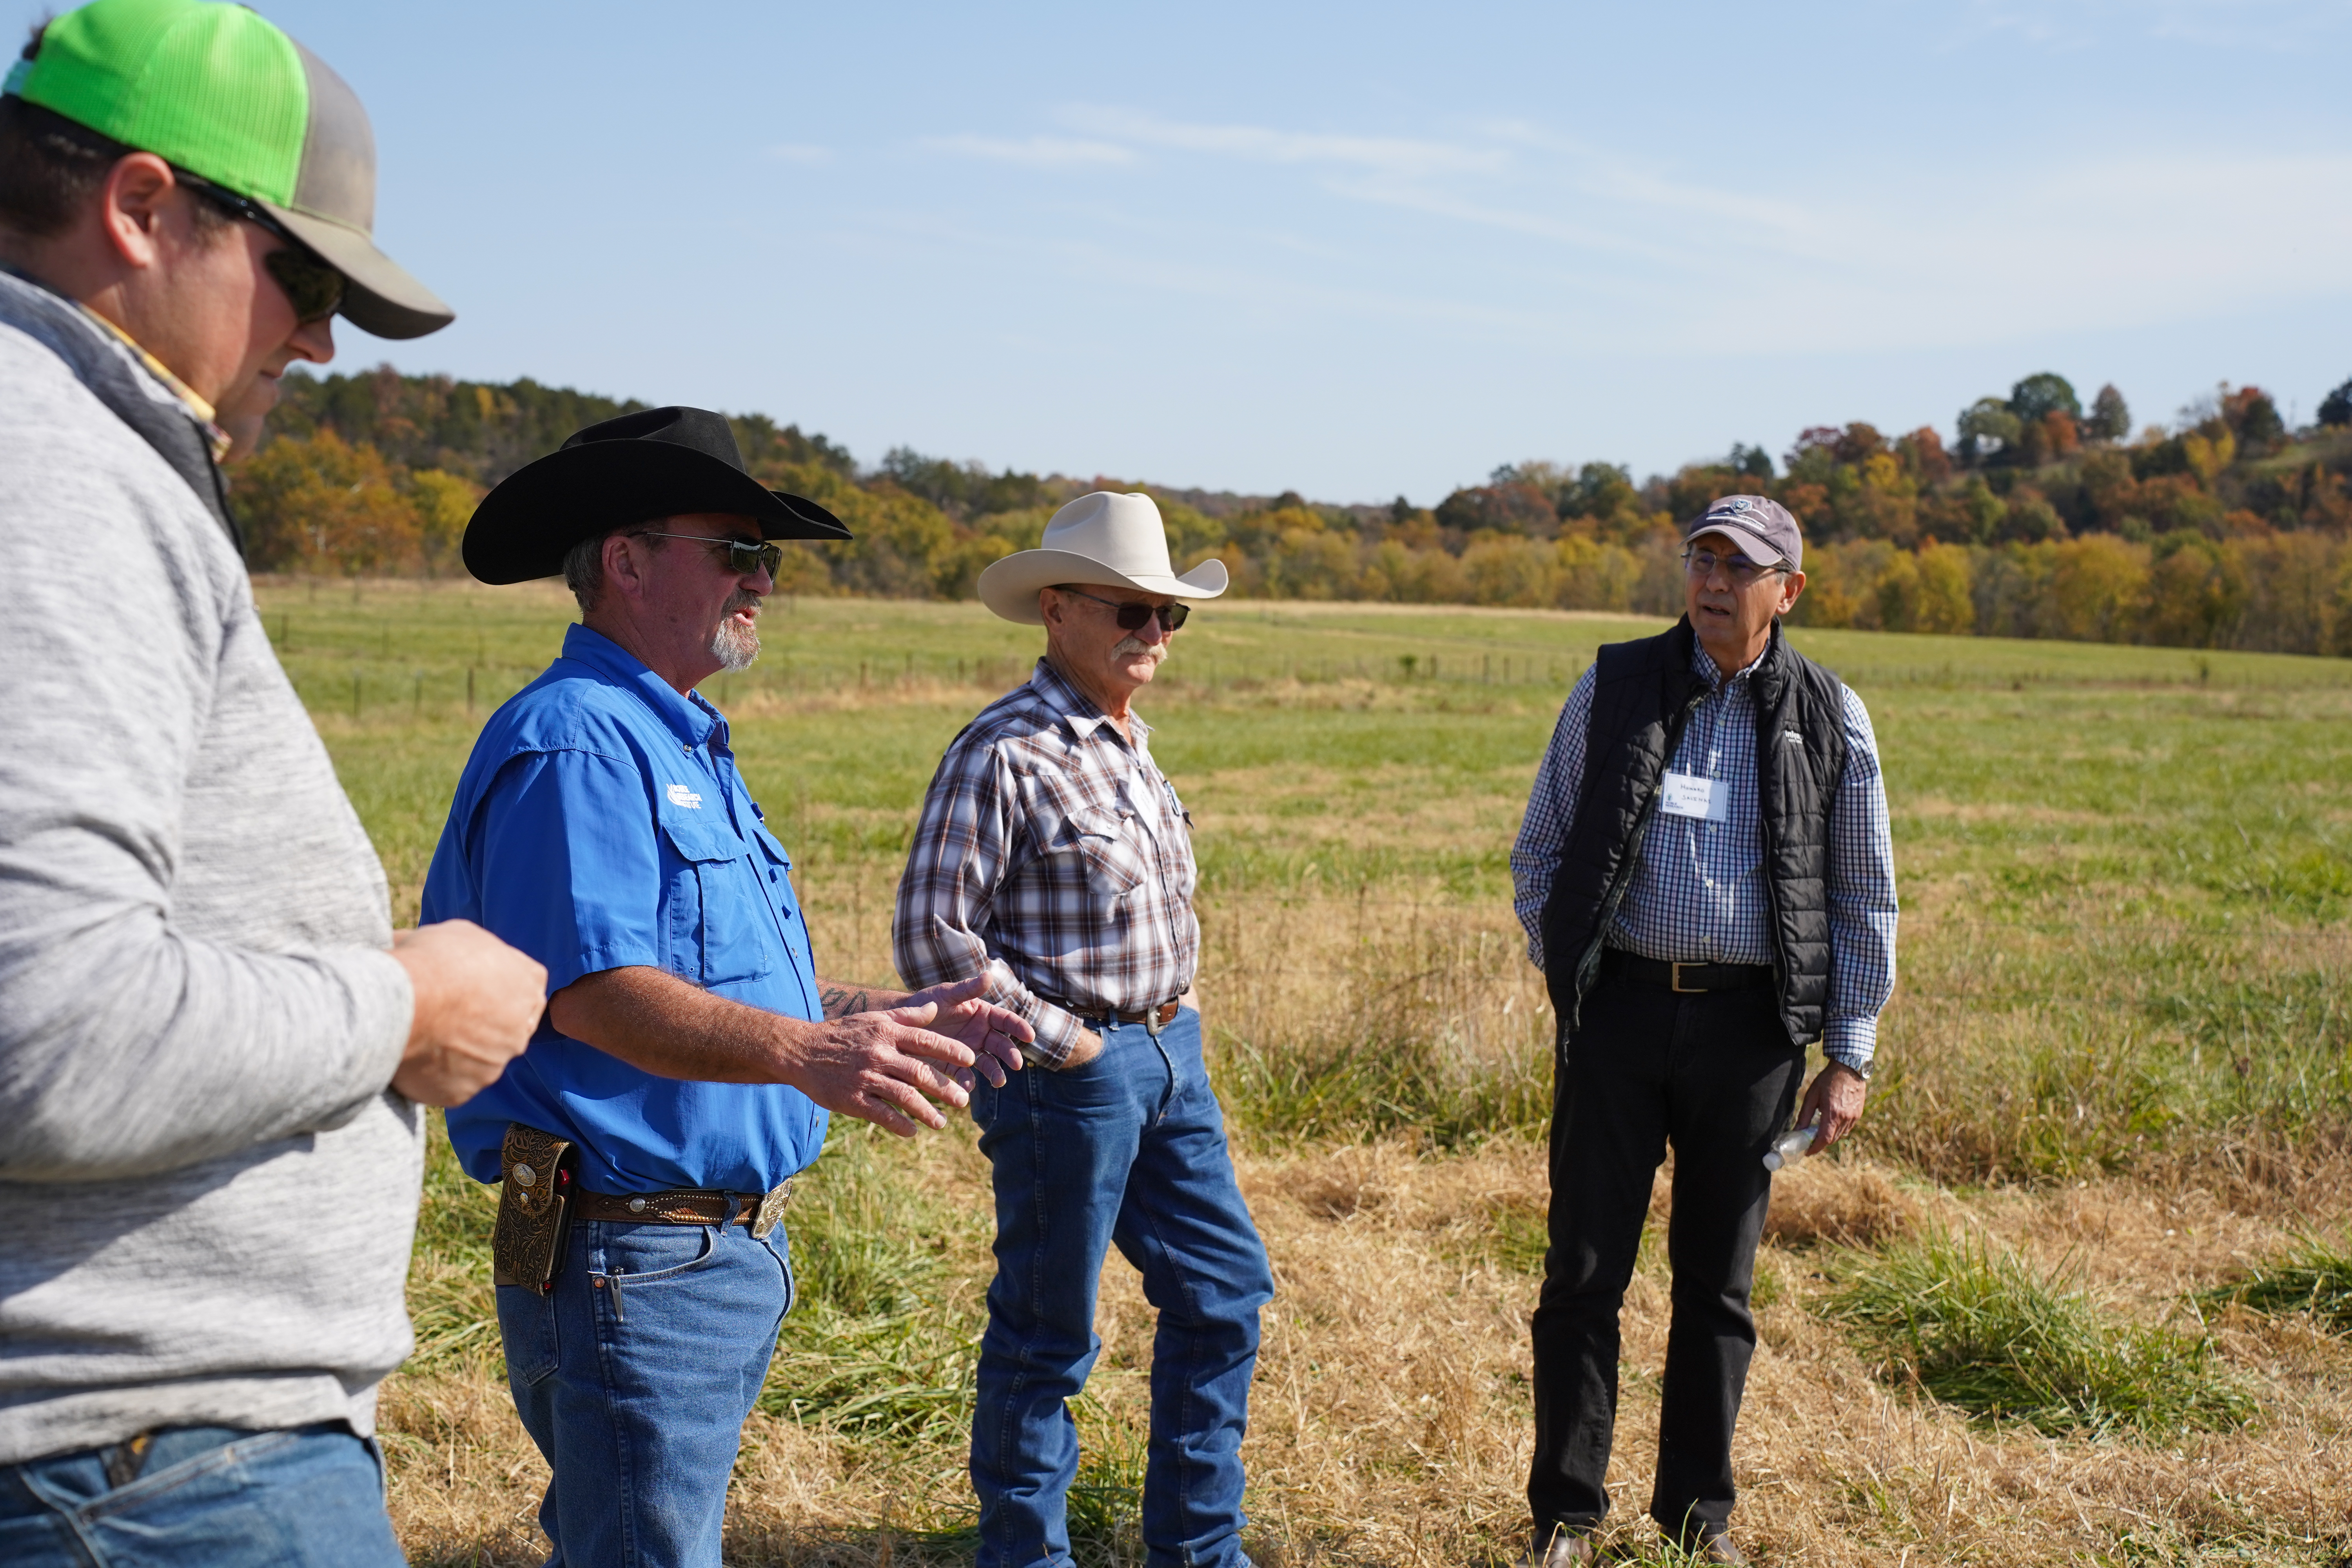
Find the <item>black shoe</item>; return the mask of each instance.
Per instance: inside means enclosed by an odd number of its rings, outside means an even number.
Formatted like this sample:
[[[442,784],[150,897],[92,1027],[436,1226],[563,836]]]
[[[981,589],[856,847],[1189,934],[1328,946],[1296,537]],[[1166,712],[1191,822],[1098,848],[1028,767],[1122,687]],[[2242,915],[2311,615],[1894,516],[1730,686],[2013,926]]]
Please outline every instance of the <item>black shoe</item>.
[[[1517,1561],[1512,1568],[1580,1568],[1596,1561],[1589,1532],[1566,1526],[1555,1526],[1538,1535],[1529,1552]]]

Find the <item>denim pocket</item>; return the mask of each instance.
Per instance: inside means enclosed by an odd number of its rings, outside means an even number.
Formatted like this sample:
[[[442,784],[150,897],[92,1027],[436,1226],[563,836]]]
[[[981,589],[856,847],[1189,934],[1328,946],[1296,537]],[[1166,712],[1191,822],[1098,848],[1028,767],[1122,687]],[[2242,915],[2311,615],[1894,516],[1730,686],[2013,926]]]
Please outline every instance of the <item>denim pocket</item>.
[[[708,1268],[718,1256],[716,1227],[655,1225],[623,1226],[611,1224],[599,1249],[604,1275],[621,1277],[629,1289],[663,1284]]]
[[[495,1288],[500,1332],[511,1380],[528,1385],[539,1384],[556,1371],[559,1361],[555,1296],[524,1286],[502,1285]]]

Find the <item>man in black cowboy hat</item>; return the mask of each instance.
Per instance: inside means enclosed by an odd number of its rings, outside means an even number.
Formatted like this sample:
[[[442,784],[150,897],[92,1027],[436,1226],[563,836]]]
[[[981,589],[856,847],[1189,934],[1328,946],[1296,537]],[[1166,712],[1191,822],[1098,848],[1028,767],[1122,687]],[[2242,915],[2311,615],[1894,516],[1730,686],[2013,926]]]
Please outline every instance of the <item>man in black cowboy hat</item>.
[[[447,1126],[460,1161],[478,1181],[505,1183],[495,1252],[501,1331],[518,1412],[553,1470],[540,1518],[562,1563],[718,1564],[727,1479],[793,1291],[781,1215],[791,1177],[819,1154],[829,1110],[862,1117],[902,1134],[946,1124],[933,1100],[963,1107],[974,1067],[995,1081],[1018,1062],[1029,1026],[981,998],[985,978],[910,994],[819,978],[784,854],[735,769],[726,721],[693,687],[757,656],[756,621],[786,540],[848,537],[824,509],[752,480],[722,416],[674,406],[587,427],[492,490],[470,521],[462,552],[471,572],[493,584],[563,574],[583,611],[555,664],[489,719],[463,775],[423,894],[428,919],[471,918],[547,965],[548,1014],[523,1057]]]

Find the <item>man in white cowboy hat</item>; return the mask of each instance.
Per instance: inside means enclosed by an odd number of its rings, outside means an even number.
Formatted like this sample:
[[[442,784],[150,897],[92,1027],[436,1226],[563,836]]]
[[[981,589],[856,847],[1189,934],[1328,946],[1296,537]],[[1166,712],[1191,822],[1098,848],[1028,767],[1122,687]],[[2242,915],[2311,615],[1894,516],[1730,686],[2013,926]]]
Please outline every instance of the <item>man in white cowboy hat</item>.
[[[1129,704],[1165,660],[1192,599],[1217,597],[1228,583],[1221,562],[1174,575],[1157,506],[1147,496],[1095,492],[1059,510],[1036,549],[997,561],[981,575],[980,596],[1000,617],[1045,626],[1046,650],[1028,682],[984,709],[949,748],[925,799],[898,901],[893,949],[901,976],[918,987],[987,974],[988,998],[1031,1024],[1030,1069],[973,1086],[971,1110],[993,1172],[998,1263],[981,1352],[971,1465],[981,1508],[978,1568],[1070,1568],[1065,1496],[1078,1467],[1069,1402],[1081,1391],[1099,1344],[1092,1332],[1098,1278],[1109,1245],[1135,1265],[1159,1316],[1141,1531],[1150,1562],[1217,1568],[1241,1563],[1242,1439],[1270,1267],[1235,1181],[1218,1105],[1205,1076],[1193,986],[1199,949],[1189,816],[1149,751],[1150,731]]]

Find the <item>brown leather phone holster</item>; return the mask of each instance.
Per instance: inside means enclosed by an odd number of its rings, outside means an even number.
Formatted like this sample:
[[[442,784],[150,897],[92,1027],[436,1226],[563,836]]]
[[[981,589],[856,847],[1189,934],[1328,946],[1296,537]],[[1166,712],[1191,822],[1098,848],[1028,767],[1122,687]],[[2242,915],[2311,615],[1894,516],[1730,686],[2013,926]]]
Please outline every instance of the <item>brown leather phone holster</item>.
[[[544,1293],[551,1289],[564,1257],[577,1153],[572,1142],[519,1123],[509,1123],[501,1150],[502,1191],[492,1237],[494,1277],[496,1284],[524,1286]]]

